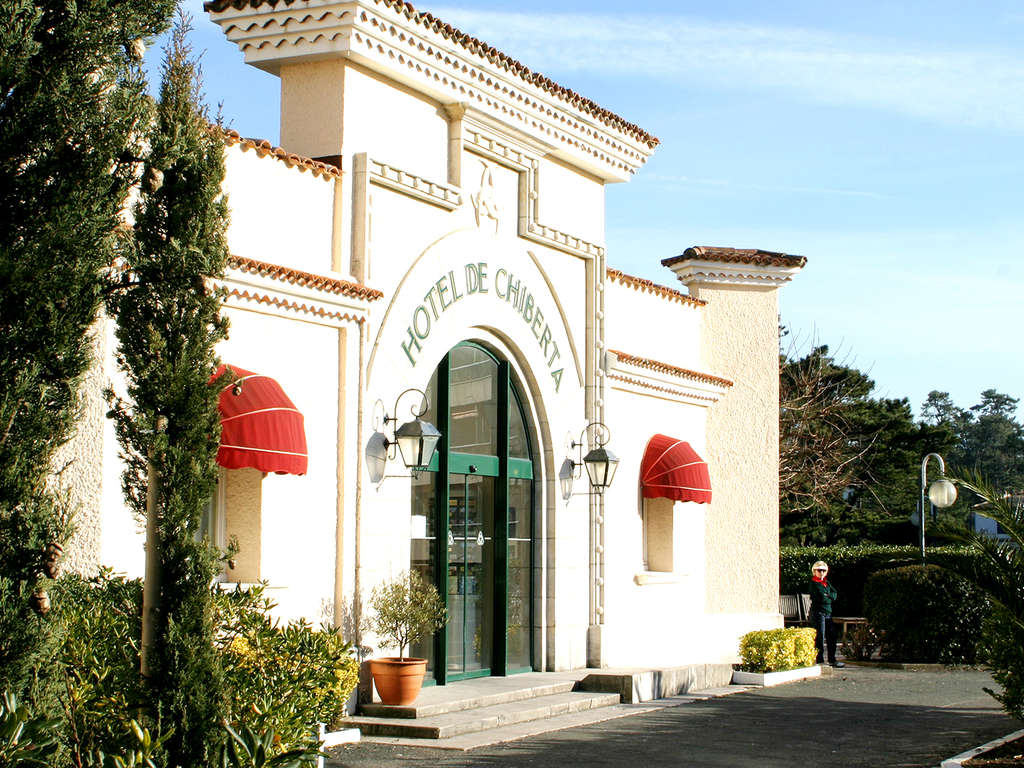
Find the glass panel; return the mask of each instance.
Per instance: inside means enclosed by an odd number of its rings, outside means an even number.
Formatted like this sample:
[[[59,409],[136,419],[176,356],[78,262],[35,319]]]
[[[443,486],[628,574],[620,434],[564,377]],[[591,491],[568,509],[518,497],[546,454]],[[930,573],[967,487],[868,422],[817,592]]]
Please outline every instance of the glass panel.
[[[507,581],[508,585],[507,606],[507,666],[510,670],[531,667],[531,594],[532,554],[531,550],[532,516],[532,480],[510,479],[508,483],[508,554]]]
[[[489,355],[479,348],[471,346],[458,346],[452,350],[449,356],[450,366],[450,451],[491,455],[497,455],[497,364]]]
[[[449,491],[448,574],[448,672],[453,676],[491,669],[493,637],[494,565],[493,527],[494,513],[494,478],[471,475],[451,474]]]
[[[412,501],[410,535],[411,543],[410,570],[418,572],[429,583],[436,583],[436,512],[435,473],[422,471],[414,474],[412,481]],[[411,656],[428,659],[427,669],[431,676],[434,669],[434,639],[432,634],[411,645],[409,652]]]
[[[509,458],[530,459],[529,441],[523,420],[522,412],[513,391],[509,399]]]

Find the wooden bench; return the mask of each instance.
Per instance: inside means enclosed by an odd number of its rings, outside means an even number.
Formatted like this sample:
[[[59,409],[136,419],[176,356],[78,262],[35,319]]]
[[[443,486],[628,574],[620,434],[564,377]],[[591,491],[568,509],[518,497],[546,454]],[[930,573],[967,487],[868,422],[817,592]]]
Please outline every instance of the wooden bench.
[[[867,624],[867,619],[863,617],[833,616],[831,620],[842,628],[838,638],[839,642],[846,643],[848,639],[847,635],[851,627],[861,626]]]
[[[810,594],[788,594],[790,595],[779,595],[779,612],[784,616],[784,626],[788,627],[793,626],[806,626],[809,620],[810,606]]]

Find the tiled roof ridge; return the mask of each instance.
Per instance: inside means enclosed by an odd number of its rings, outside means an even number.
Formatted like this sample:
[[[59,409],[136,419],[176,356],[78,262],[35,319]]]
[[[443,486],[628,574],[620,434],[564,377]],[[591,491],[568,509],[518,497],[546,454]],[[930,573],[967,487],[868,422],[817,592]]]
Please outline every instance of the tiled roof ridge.
[[[763,266],[788,267],[803,267],[806,263],[806,257],[757,249],[742,249],[727,247],[703,246],[693,246],[687,248],[683,254],[662,260],[662,265],[669,266],[683,261],[694,260],[716,261],[726,263],[738,263]]]
[[[606,274],[614,281],[634,288],[638,290],[647,291],[669,299],[696,306],[705,306],[707,302],[693,297],[685,293],[669,287],[658,284],[650,280],[633,276],[612,268],[606,268]]]
[[[370,301],[382,298],[383,292],[361,284],[337,278],[320,275],[284,266],[240,256],[230,255],[228,264],[244,272],[267,277],[330,293],[344,295]]]
[[[264,139],[242,137],[236,130],[211,125],[211,131],[220,135],[227,146],[240,145],[244,152],[254,148],[259,157],[270,156],[284,163],[290,167],[298,168],[302,172],[308,170],[312,172],[314,176],[328,178],[342,178],[342,171],[337,166],[290,152]]]
[[[533,85],[567,102],[574,107],[642,142],[652,149],[660,143],[658,139],[632,123],[576,92],[562,86],[539,72],[535,72],[523,64],[486,43],[456,28],[425,11],[417,11],[413,5],[403,0],[373,0],[376,4],[391,8],[405,15],[408,19],[453,42]],[[208,0],[203,4],[206,12],[220,12],[230,7],[240,9],[247,6],[255,8],[265,4],[274,9],[279,3],[287,6],[299,0]]]
[[[613,354],[623,363],[685,378],[689,378],[707,383],[725,387],[731,387],[735,384],[731,380],[705,373],[683,368],[659,361],[634,355],[619,350],[608,350]]]

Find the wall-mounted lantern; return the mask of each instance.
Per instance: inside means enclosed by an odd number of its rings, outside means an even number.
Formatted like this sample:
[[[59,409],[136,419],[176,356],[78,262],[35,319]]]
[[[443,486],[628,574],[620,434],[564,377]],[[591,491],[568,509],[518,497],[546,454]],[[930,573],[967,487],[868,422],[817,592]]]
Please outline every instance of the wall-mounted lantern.
[[[425,392],[415,388],[408,388],[397,396],[392,416],[385,412],[383,417],[384,433],[376,432],[369,441],[366,451],[371,477],[376,483],[384,479],[384,466],[386,461],[395,459],[396,455],[400,455],[405,468],[412,469],[429,465],[432,459],[442,435],[434,425],[421,418],[430,406]],[[419,409],[409,408],[413,419],[397,426],[399,402],[409,393],[419,394],[421,405]],[[388,437],[389,424],[392,433]]]
[[[619,461],[615,455],[605,447],[610,435],[610,431],[607,426],[600,422],[592,422],[586,426],[581,433],[579,441],[572,440],[570,450],[576,450],[576,457],[567,459],[560,474],[560,482],[563,496],[566,500],[571,495],[572,481],[582,476],[581,467],[585,466],[592,491],[600,494],[611,484]],[[585,435],[593,429],[592,442],[595,446],[585,455],[581,454]]]

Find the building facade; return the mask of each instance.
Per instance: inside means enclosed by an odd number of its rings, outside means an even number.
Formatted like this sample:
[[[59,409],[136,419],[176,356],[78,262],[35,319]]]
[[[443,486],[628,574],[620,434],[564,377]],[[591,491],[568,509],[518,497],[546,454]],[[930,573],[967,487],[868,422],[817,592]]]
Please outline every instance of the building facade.
[[[803,266],[803,258],[754,250],[695,247],[662,262],[681,284],[669,288],[616,270],[604,246],[604,186],[629,180],[658,144],[648,133],[431,16],[396,0],[212,0],[205,9],[251,64],[281,80],[281,149],[228,132],[225,137],[232,260],[224,285],[231,334],[218,352],[225,363],[274,379],[305,419],[305,474],[265,472],[256,466],[224,469],[210,515],[211,536],[237,538],[241,549],[226,582],[268,581],[282,614],[335,622],[358,644],[373,647],[376,639],[359,631],[362,608],[373,586],[407,569],[418,570],[437,585],[449,608],[449,626],[419,649],[442,685],[470,677],[595,666],[669,666],[734,660],[741,633],[783,624],[778,611],[778,383],[777,290]],[[141,575],[143,537],[121,501],[116,443],[95,396],[69,455],[89,457],[74,486],[84,515],[72,557],[81,571],[102,563]],[[427,465],[410,472],[390,447],[395,427],[418,416],[442,432],[438,450]],[[592,490],[580,458],[602,444],[619,458],[612,484],[602,492]],[[116,379],[110,328],[100,323],[91,392]]]

